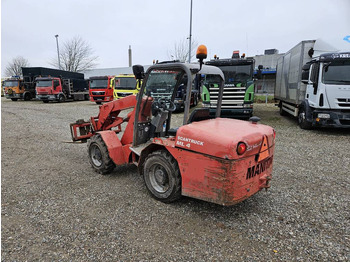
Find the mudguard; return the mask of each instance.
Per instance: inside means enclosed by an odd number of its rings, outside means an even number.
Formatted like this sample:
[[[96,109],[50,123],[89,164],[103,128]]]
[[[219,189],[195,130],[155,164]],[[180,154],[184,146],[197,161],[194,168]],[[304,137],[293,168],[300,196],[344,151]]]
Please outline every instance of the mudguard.
[[[114,131],[109,130],[105,131],[98,132],[101,136],[107,148],[108,148],[109,156],[116,165],[120,165],[127,164],[128,162],[128,157],[125,156],[123,146],[120,141],[117,135]]]

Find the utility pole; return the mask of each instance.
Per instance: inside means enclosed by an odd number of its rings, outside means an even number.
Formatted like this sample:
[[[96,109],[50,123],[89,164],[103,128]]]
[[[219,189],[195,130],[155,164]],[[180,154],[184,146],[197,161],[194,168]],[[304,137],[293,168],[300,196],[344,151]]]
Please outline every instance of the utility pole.
[[[60,61],[59,49],[58,40],[59,35],[57,35],[59,34],[55,35],[57,47],[58,61],[58,69],[61,70]]]
[[[132,52],[131,45],[129,45],[128,53],[129,61],[129,67],[132,67]]]
[[[189,42],[189,55],[188,62],[191,63],[191,49],[192,33],[192,0],[191,0],[190,13],[190,27]]]

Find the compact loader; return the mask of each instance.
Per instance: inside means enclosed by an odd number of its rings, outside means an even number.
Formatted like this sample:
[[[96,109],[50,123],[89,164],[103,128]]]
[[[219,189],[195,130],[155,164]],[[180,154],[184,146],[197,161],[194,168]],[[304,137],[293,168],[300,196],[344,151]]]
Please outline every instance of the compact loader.
[[[96,171],[103,174],[111,173],[117,165],[135,164],[143,177],[147,188],[151,195],[158,200],[168,203],[177,200],[183,195],[223,205],[234,205],[262,190],[270,187],[275,140],[275,132],[273,128],[257,123],[259,119],[255,116],[248,121],[220,118],[224,78],[222,71],[216,67],[203,65],[203,60],[206,56],[206,46],[200,46],[196,54],[200,64],[170,63],[159,63],[150,67],[145,74],[142,66],[133,66],[134,75],[142,84],[139,94],[130,96],[102,105],[98,116],[92,117],[89,121],[79,120],[71,125],[72,141],[88,142],[89,162]],[[194,80],[201,82],[203,86],[215,86],[219,87],[216,115],[212,116],[207,108],[200,108],[199,104],[189,115],[190,108],[191,90]],[[182,124],[176,122],[172,113],[176,108],[174,101],[177,90],[183,79],[187,79],[186,98]],[[127,109],[127,117],[121,117],[120,112]],[[122,125],[126,126],[122,133]]]

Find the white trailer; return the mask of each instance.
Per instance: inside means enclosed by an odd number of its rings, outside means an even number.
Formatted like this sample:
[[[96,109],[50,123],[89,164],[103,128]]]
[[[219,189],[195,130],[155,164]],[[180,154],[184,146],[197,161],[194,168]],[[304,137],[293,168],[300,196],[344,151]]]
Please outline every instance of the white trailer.
[[[309,129],[316,126],[327,127],[339,127],[350,128],[350,52],[338,52],[333,49],[320,48],[321,45],[315,40],[309,40],[301,42],[278,59],[275,90],[275,99],[278,103],[281,115],[290,114],[298,118],[299,126],[304,129]]]

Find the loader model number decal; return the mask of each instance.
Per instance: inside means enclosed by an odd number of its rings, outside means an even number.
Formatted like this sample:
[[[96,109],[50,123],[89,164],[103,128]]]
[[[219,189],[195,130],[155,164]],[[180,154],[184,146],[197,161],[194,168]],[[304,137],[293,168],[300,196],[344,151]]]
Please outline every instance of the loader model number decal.
[[[258,163],[254,166],[248,168],[246,176],[246,179],[249,179],[255,177],[256,175],[260,175],[262,173],[271,166],[272,162],[272,157],[271,157],[264,160],[259,163]]]
[[[177,139],[176,145],[183,147],[191,148],[191,144],[200,145],[198,146],[203,146],[204,144],[204,142],[202,141],[192,139],[184,137],[178,136]]]

